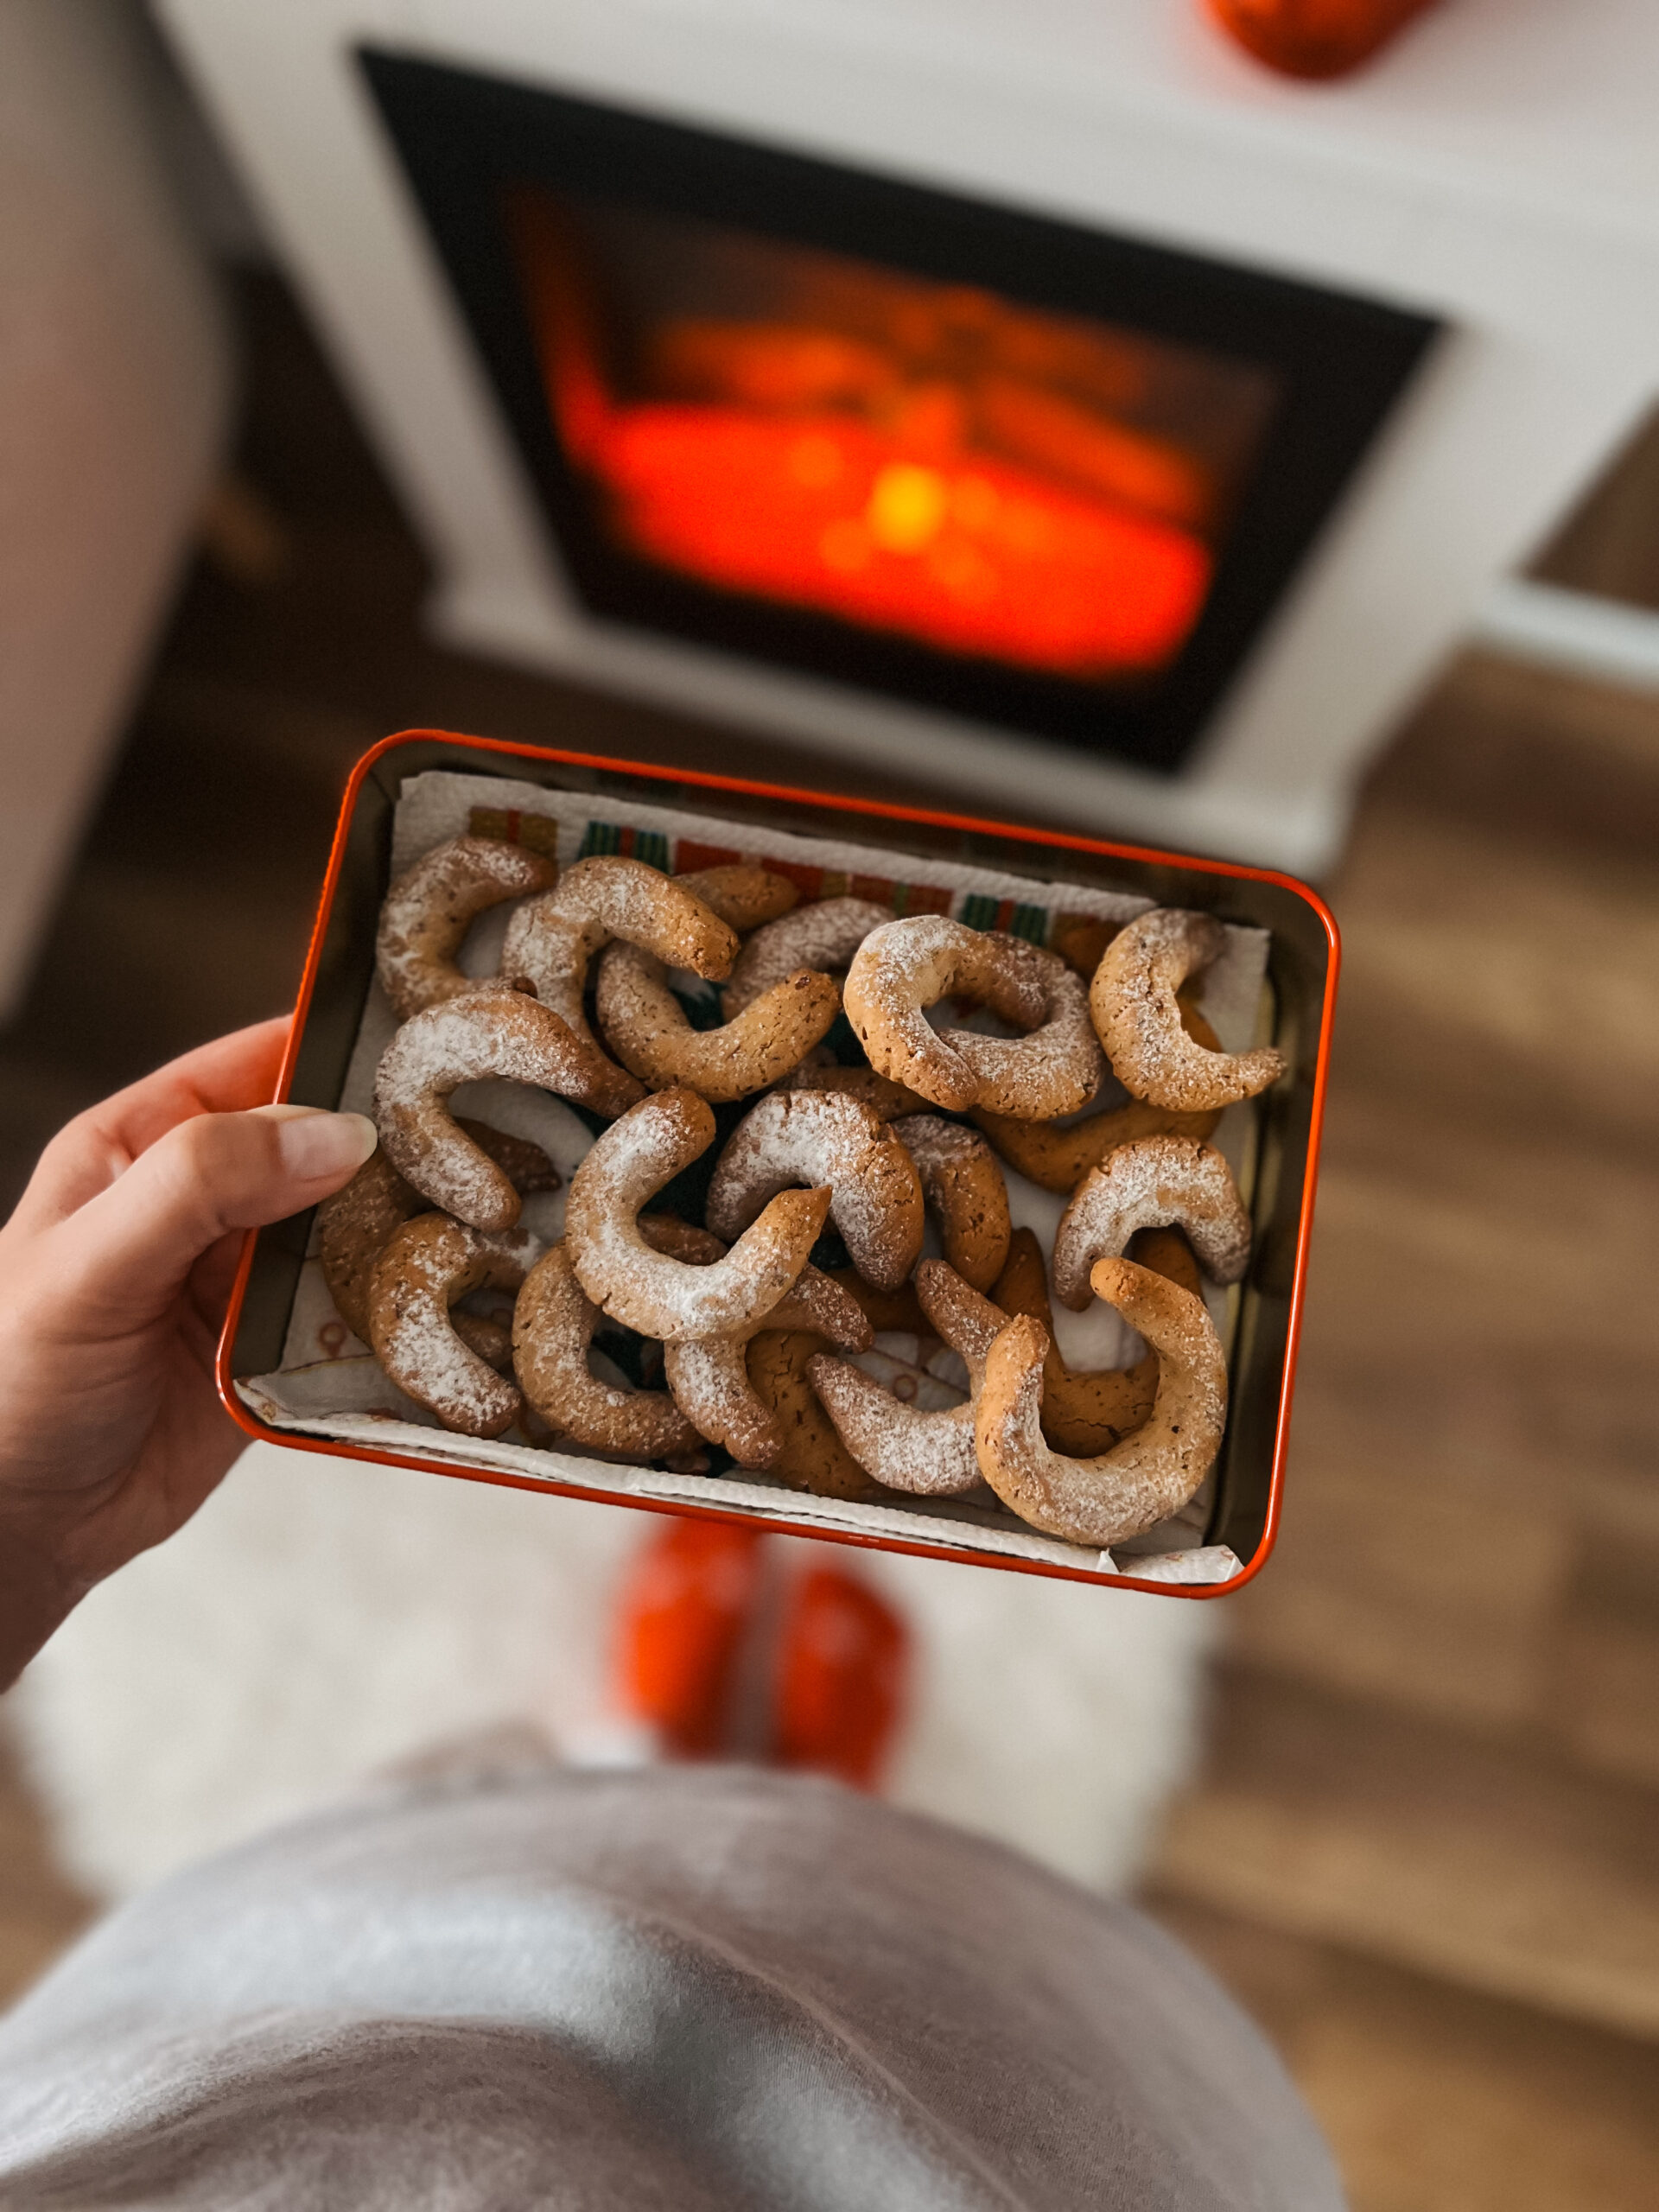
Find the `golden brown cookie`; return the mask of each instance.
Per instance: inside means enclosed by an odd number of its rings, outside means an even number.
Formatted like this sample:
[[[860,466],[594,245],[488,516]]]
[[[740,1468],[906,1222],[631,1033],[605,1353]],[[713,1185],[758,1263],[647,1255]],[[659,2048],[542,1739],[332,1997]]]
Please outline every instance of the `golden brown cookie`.
[[[852,962],[843,992],[845,1011],[874,1068],[951,1112],[976,1105],[1033,1120],[1047,1120],[1077,1110],[1095,1095],[1106,1071],[1079,980],[1058,957],[1005,933],[975,931],[942,916],[918,915],[887,924],[867,937]],[[972,998],[1026,1034],[1003,1039],[963,1030],[936,1031],[925,1019],[925,1008],[948,995]]]
[[[1212,916],[1184,910],[1156,907],[1128,924],[1107,946],[1089,990],[1091,1018],[1116,1076],[1133,1096],[1173,1111],[1190,1112],[1216,1109],[1260,1093],[1285,1073],[1283,1057],[1270,1046],[1237,1055],[1210,1051],[1198,1045],[1182,1025],[1176,997],[1186,978],[1211,964],[1225,947],[1225,930]]]
[[[693,1450],[699,1445],[697,1433],[666,1390],[622,1389],[602,1382],[588,1368],[588,1351],[599,1316],[577,1281],[563,1243],[548,1252],[527,1274],[515,1305],[512,1335],[514,1367],[525,1398],[551,1428],[579,1444],[621,1454],[645,1462]]]
[[[428,1210],[429,1202],[401,1175],[384,1152],[377,1150],[344,1187],[318,1207],[319,1256],[324,1277],[339,1313],[362,1344],[369,1343],[368,1295],[373,1264],[391,1234],[404,1221]],[[456,1116],[456,1126],[501,1168],[520,1196],[560,1188],[560,1174],[538,1146],[471,1119]],[[465,1334],[466,1315],[456,1323]],[[498,1330],[490,1343],[505,1334]]]
[[[1046,1190],[1069,1197],[1083,1179],[1119,1147],[1147,1135],[1168,1134],[1201,1140],[1211,1135],[1220,1118],[1219,1111],[1183,1116],[1137,1102],[1063,1126],[1032,1122],[971,1109],[971,1118],[1010,1167]]]
[[[892,918],[891,909],[860,899],[842,897],[817,901],[756,931],[740,953],[722,994],[722,1008],[728,1020],[796,971],[806,969],[829,976],[845,969],[870,931]]]
[[[1100,1258],[1122,1256],[1136,1230],[1179,1224],[1184,1229],[1201,1265],[1214,1281],[1228,1285],[1241,1279],[1249,1263],[1252,1226],[1225,1159],[1216,1149],[1186,1138],[1163,1135],[1141,1138],[1116,1149],[1079,1184],[1057,1228],[1052,1254],[1056,1295],[1074,1310],[1083,1311],[1089,1304],[1090,1269]]]
[[[911,1154],[921,1181],[925,1204],[938,1219],[946,1261],[976,1291],[988,1293],[1007,1258],[1011,1228],[1006,1185],[995,1156],[982,1135],[934,1114],[906,1116],[889,1125]]]
[[[779,1191],[721,1260],[703,1267],[653,1249],[642,1233],[638,1217],[645,1204],[705,1150],[716,1133],[714,1114],[704,1101],[689,1090],[673,1090],[648,1096],[600,1135],[573,1175],[566,1211],[565,1240],[577,1278],[589,1299],[624,1325],[667,1342],[740,1330],[771,1311],[796,1281],[821,1230],[831,1199],[828,1189]]]
[[[819,1353],[807,1361],[807,1373],[843,1445],[856,1461],[888,1489],[924,1496],[959,1496],[976,1487],[981,1478],[975,1447],[975,1410],[990,1348],[1008,1317],[969,1287],[944,1262],[925,1261],[916,1270],[916,1292],[934,1331],[968,1364],[971,1395],[959,1405],[947,1409],[924,1409],[902,1403],[873,1377],[847,1362]]]
[[[1160,1370],[1154,1408],[1145,1424],[1102,1454],[1078,1459],[1055,1452],[1044,1439],[1039,1421],[1048,1333],[1029,1315],[1011,1320],[990,1348],[978,1402],[975,1445],[981,1473],[1006,1504],[1033,1527],[1066,1541],[1103,1548],[1143,1533],[1179,1510],[1199,1488],[1220,1446],[1226,1417],[1227,1378],[1221,1345],[1203,1301],[1166,1279],[1123,1259],[1097,1262],[1091,1278],[1092,1291],[1116,1307],[1156,1352]]]
[[[719,1027],[697,1031],[667,982],[664,963],[635,945],[618,943],[607,948],[599,966],[595,1010],[607,1042],[619,1059],[654,1090],[684,1084],[714,1103],[730,1103],[780,1081],[829,1030],[840,1011],[838,990],[830,977],[801,970],[780,982]]]
[[[880,1287],[894,1287],[906,1278],[921,1247],[925,1205],[918,1172],[903,1144],[867,1109],[843,1094],[781,1091],[764,1098],[746,1116],[724,1147],[710,1183],[705,1219],[716,1234],[735,1236],[777,1193],[799,1184],[831,1190],[830,1216],[858,1272]]]
[[[474,918],[490,906],[549,889],[557,873],[549,860],[518,845],[488,838],[461,836],[432,848],[392,884],[382,907],[377,938],[377,973],[400,1020],[477,987],[455,964],[455,956]]]
[[[793,1488],[822,1496],[870,1503],[889,1496],[846,1451],[817,1396],[806,1371],[809,1360],[823,1351],[825,1339],[813,1332],[763,1330],[752,1338],[747,1349],[747,1368],[752,1387],[777,1424],[783,1441],[769,1471]]]
[[[814,1065],[810,1057],[790,1075],[783,1087],[793,1090],[842,1092],[856,1099],[886,1122],[907,1115],[930,1110],[929,1102],[905,1085],[895,1083],[866,1065],[844,1065],[831,1062]]]
[[[1105,1451],[1145,1423],[1155,1401],[1159,1370],[1156,1353],[1149,1351],[1128,1369],[1073,1370],[1064,1361],[1055,1343],[1041,1248],[1033,1230],[1022,1228],[1014,1233],[1008,1260],[992,1292],[993,1301],[1011,1317],[1025,1314],[1040,1322],[1050,1341],[1044,1368],[1040,1418],[1045,1438],[1058,1452],[1085,1458]],[[1189,1249],[1178,1230],[1160,1229],[1140,1231],[1129,1247],[1129,1255],[1139,1264],[1163,1275],[1195,1295],[1199,1294],[1199,1271]]]
[[[678,874],[672,880],[700,899],[731,929],[742,936],[789,912],[798,903],[798,890],[789,880],[753,863],[729,863]]]
[[[489,1236],[439,1213],[426,1213],[403,1224],[390,1237],[373,1266],[369,1301],[370,1343],[386,1376],[408,1395],[430,1409],[447,1429],[479,1437],[498,1437],[516,1421],[523,1406],[519,1391],[464,1344],[458,1336],[448,1309],[467,1293],[486,1287],[516,1294],[540,1251],[540,1243],[520,1231]]]
[[[583,1003],[589,961],[612,938],[638,944],[668,964],[713,980],[727,976],[738,950],[738,934],[684,884],[630,856],[594,856],[577,861],[563,874],[555,889],[524,903],[512,918],[504,943],[501,973],[507,981],[524,983],[597,1052],[599,1048],[587,1025]],[[638,1098],[640,1087],[618,1071],[615,1075],[626,1090],[624,1105]]]
[[[537,1086],[603,1113],[619,1111],[613,1077],[637,1089],[593,1048],[577,1039],[559,1017],[537,1001],[498,984],[483,987],[417,1014],[399,1028],[380,1059],[376,1076],[374,1116],[383,1147],[397,1170],[433,1204],[480,1230],[502,1230],[517,1222],[521,1204],[509,1176],[456,1123],[447,1106],[450,1095],[466,1082],[492,1077]]]
[[[676,1402],[702,1436],[725,1447],[740,1465],[751,1469],[770,1468],[785,1449],[785,1430],[749,1382],[745,1348],[761,1326],[779,1331],[810,1331],[823,1340],[852,1350],[868,1349],[874,1334],[857,1302],[828,1276],[809,1264],[785,1298],[759,1323],[728,1336],[670,1344],[664,1347],[665,1373]]]

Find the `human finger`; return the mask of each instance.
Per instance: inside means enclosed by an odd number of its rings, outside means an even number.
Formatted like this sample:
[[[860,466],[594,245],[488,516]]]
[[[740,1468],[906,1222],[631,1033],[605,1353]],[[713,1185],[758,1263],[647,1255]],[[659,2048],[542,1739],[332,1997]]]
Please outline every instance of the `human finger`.
[[[230,1232],[272,1222],[302,1211],[341,1186],[375,1148],[376,1131],[365,1116],[276,1105],[238,1114],[201,1114],[179,1124],[143,1153],[116,1181],[56,1227],[49,1237],[48,1281],[72,1310],[66,1325],[86,1333],[142,1326],[170,1304],[199,1259]]]

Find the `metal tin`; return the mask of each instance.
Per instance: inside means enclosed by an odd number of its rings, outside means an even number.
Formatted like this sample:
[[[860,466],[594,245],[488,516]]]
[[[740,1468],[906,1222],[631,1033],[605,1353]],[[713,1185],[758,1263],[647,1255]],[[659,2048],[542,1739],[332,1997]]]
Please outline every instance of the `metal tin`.
[[[1287,1059],[1288,1074],[1259,1101],[1255,1255],[1243,1293],[1230,1357],[1230,1402],[1207,1542],[1230,1546],[1244,1571],[1224,1584],[1173,1584],[1102,1571],[1084,1549],[1075,1567],[965,1549],[942,1535],[909,1541],[791,1521],[785,1510],[767,1510],[766,1527],[830,1541],[1193,1599],[1235,1592],[1262,1569],[1274,1541],[1281,1505],[1339,954],[1335,919],[1315,892],[1285,874],[1052,831],[839,795],[419,729],[385,739],[355,766],[345,794],[278,1088],[279,1098],[330,1109],[337,1103],[373,973],[376,922],[388,880],[392,817],[404,779],[436,769],[490,774],[582,793],[645,801],[770,831],[849,835],[893,851],[1138,894],[1271,931],[1268,979],[1275,1003],[1274,1039]],[[307,1214],[248,1235],[218,1353],[217,1383],[226,1408],[249,1434],[270,1442],[556,1494],[592,1496],[578,1484],[457,1465],[441,1458],[308,1437],[262,1423],[232,1386],[277,1365],[311,1226]],[[707,1507],[640,1498],[626,1503],[736,1522],[761,1517],[722,1505]]]

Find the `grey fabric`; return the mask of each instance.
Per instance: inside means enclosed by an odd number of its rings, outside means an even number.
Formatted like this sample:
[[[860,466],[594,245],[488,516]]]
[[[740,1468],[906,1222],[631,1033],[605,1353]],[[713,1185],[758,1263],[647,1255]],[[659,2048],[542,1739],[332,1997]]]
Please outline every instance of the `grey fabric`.
[[[510,2208],[802,2208],[802,2212],[1099,2207],[1136,2212],[1328,2212],[1343,2202],[1325,2149],[1265,2041],[1200,1967],[1138,1914],[1095,1898],[1001,1849],[817,1783],[730,1767],[537,1776],[483,1788],[405,1787],[278,1833],[192,1870],[111,1916],[0,2024],[0,2202],[9,2212],[102,2207]]]

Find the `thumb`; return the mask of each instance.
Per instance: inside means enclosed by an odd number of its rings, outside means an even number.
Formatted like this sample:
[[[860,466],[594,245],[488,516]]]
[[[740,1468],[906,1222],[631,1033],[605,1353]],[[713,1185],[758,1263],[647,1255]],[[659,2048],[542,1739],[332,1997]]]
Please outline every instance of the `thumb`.
[[[340,1189],[377,1147],[375,1126],[364,1116],[278,1104],[241,1112],[198,1115],[177,1125],[140,1155],[115,1182],[50,1232],[62,1265],[98,1313],[124,1326],[138,1326],[169,1305],[200,1256],[228,1232],[266,1224],[303,1211]]]

